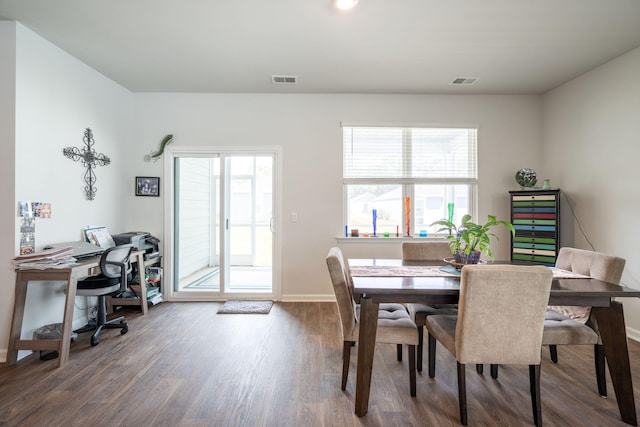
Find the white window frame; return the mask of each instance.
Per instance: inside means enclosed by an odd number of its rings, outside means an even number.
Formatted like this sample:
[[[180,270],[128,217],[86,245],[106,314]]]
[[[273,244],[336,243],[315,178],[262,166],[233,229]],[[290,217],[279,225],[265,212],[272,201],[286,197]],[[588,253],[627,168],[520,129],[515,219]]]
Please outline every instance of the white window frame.
[[[416,185],[427,184],[468,185],[468,211],[473,217],[477,216],[478,159],[478,125],[472,125],[353,125],[343,123],[343,223],[348,225],[349,217],[349,186],[358,185],[401,185],[402,191],[402,199],[410,197],[410,213],[411,229],[410,236],[414,237],[415,211],[415,203],[414,190]],[[361,178],[351,177],[345,177],[347,170],[345,148],[346,140],[345,131],[352,128],[373,128],[402,129],[403,133],[402,160],[404,170],[410,170],[412,146],[409,136],[411,130],[418,129],[440,130],[445,129],[464,129],[470,131],[475,137],[468,153],[472,158],[473,164],[469,166],[468,176],[460,177],[413,177],[409,176],[393,177],[365,177]],[[400,231],[400,237],[406,237],[406,230]],[[404,219],[404,204],[402,204],[402,216]]]

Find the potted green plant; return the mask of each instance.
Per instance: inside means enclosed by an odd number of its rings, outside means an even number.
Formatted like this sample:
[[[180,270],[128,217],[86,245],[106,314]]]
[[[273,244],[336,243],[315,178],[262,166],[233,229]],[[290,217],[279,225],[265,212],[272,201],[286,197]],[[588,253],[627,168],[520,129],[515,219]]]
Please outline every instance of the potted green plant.
[[[436,221],[431,224],[441,226],[436,232],[448,231],[450,233],[446,237],[449,241],[450,248],[456,263],[461,264],[478,264],[481,254],[486,254],[491,260],[495,259],[490,247],[492,236],[497,242],[498,238],[491,230],[495,227],[502,225],[508,228],[515,235],[515,230],[513,226],[510,222],[499,220],[494,215],[488,215],[487,220],[484,224],[479,224],[472,221],[472,216],[468,214],[463,216],[460,225],[457,225],[447,219],[443,219]]]

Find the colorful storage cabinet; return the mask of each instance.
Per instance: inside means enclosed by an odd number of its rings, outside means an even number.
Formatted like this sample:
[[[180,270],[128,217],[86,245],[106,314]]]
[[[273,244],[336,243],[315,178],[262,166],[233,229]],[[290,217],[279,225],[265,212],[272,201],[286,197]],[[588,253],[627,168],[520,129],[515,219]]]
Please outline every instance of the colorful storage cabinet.
[[[554,265],[560,245],[560,190],[532,190],[510,191],[511,199],[511,221],[515,229],[515,235],[511,239],[511,260],[524,261],[552,266]]]

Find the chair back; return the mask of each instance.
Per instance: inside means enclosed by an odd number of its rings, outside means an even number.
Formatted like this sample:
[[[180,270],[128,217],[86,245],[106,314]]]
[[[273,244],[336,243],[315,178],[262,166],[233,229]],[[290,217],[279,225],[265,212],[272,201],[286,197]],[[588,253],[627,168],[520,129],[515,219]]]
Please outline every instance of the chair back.
[[[626,263],[625,259],[598,252],[568,247],[561,247],[556,260],[556,267],[565,270],[615,284],[619,284]],[[549,308],[569,318],[581,323],[590,325],[594,330],[598,331],[597,321],[591,314],[591,307],[573,306],[550,306]]]
[[[106,249],[101,256],[100,265],[102,275],[109,278],[120,278],[120,291],[125,292],[127,285],[127,279],[131,274],[132,269],[130,261],[130,257],[133,247],[130,243],[127,245],[121,245]],[[143,272],[141,276],[142,278],[144,273]],[[140,268],[144,268],[142,265]]]
[[[440,261],[451,256],[451,252],[449,244],[447,241],[432,241],[428,242],[402,242],[402,260],[417,261],[427,260]]]
[[[349,289],[345,267],[345,262],[340,248],[336,247],[332,247],[329,251],[326,261],[333,286],[340,317],[342,328],[343,336],[347,339],[351,337],[356,328],[356,304]]]
[[[540,351],[542,340],[544,319],[552,282],[552,271],[547,267],[539,266],[489,265],[467,265],[462,268],[455,340],[456,357],[460,363],[489,364],[515,364],[536,365],[540,363]]]
[[[568,247],[561,247],[556,260],[556,267],[564,270],[571,271],[578,274],[589,276],[596,279],[619,285],[626,261],[622,258],[592,251]]]

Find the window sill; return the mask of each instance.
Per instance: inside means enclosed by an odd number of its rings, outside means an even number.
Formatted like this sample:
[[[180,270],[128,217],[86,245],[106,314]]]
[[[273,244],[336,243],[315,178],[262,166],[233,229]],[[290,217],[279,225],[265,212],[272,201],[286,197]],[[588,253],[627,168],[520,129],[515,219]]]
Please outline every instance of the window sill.
[[[337,236],[336,239],[338,243],[349,243],[372,244],[398,243],[401,242],[428,242],[445,241],[445,239],[441,237],[413,237],[401,236],[397,237],[395,236],[385,237],[381,236],[353,237]]]

